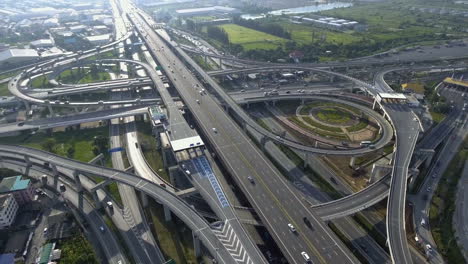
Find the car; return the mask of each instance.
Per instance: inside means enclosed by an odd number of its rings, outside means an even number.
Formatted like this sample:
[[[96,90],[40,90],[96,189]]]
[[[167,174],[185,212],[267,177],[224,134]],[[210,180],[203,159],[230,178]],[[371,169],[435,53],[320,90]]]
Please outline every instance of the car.
[[[429,192],[431,191],[431,187],[427,187],[426,191]]]
[[[245,92],[245,90],[243,89],[241,89],[241,92]]]
[[[191,172],[189,170],[185,170],[185,172],[187,175],[191,175]]]
[[[297,232],[294,226],[290,223],[288,223],[288,228],[289,228],[291,232],[296,233]]]
[[[113,203],[110,201],[109,201],[106,203],[109,208],[112,209],[113,209]]]
[[[249,176],[247,177],[250,182],[253,183],[254,183],[254,180],[252,176]]]
[[[303,217],[303,220],[306,226],[312,229],[312,225],[310,221],[307,217]]]
[[[104,104],[103,100],[99,100],[98,103],[99,104],[101,105]]]
[[[215,133],[217,133],[217,129],[216,128],[212,128],[212,131]]]
[[[290,94],[290,91],[287,91],[284,93],[289,94]]]
[[[44,227],[43,233],[46,234],[48,230],[47,226],[45,229]]]
[[[66,190],[66,188],[64,184],[60,184],[59,187],[59,188],[61,192],[65,192]]]
[[[159,185],[164,188],[166,188],[166,184],[164,183],[160,183]]]
[[[200,104],[200,100],[197,99],[196,102],[198,104]]]
[[[102,226],[99,227],[99,228],[101,232],[104,232],[105,230],[106,229]]]
[[[135,142],[135,147],[138,148],[139,148],[138,144],[139,143]]]
[[[426,243],[426,247],[427,251],[431,252],[432,250],[432,249],[431,245],[427,244]]]
[[[19,122],[17,125],[20,127],[24,125],[24,122]]]
[[[302,252],[301,253],[302,256],[306,262],[307,263],[311,263],[311,259],[309,255],[305,252],[304,251]]]

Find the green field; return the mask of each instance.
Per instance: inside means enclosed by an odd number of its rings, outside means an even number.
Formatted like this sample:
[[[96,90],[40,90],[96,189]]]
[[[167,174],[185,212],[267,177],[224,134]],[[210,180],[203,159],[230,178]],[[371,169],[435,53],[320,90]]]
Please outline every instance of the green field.
[[[78,264],[87,263],[91,264],[100,262],[97,259],[93,248],[88,240],[84,237],[82,233],[78,233],[73,235],[73,236],[64,240],[60,242],[60,246],[59,247],[62,251],[60,262],[61,263]]]
[[[81,70],[75,69],[69,69],[62,72],[61,72],[57,78],[57,80],[63,83],[68,84],[83,84],[96,82],[110,80],[110,76],[109,73],[102,71],[97,72],[95,76],[94,77],[91,73],[89,69],[85,68]]]
[[[0,96],[6,96],[10,95],[10,94],[8,90],[8,83],[9,82],[0,84]]]
[[[276,24],[281,25],[286,30],[291,33],[292,40],[299,44],[307,44],[325,41],[329,43],[342,44],[348,44],[357,42],[362,40],[364,37],[354,34],[346,33],[327,30],[303,24],[295,24],[288,21],[281,21]]]
[[[288,40],[281,38],[275,36],[251,29],[233,24],[227,24],[218,26],[224,30],[228,34],[230,43],[243,45],[244,50],[260,49],[267,50],[275,49],[284,45]]]
[[[93,141],[93,137],[99,135],[108,138],[108,127],[100,127],[100,128],[80,130],[74,130],[63,132],[56,132],[49,135],[45,133],[37,133],[33,135],[27,134],[23,134],[19,136],[9,137],[0,137],[0,144],[11,144],[28,146],[34,148],[48,151],[51,150],[58,155],[67,157],[68,156],[74,159],[84,162],[89,161],[96,156],[93,152],[94,146]],[[71,148],[75,151],[70,151]]]
[[[336,108],[322,108],[317,114],[317,118],[321,121],[330,123],[335,124],[342,124],[350,121],[352,116],[351,117],[350,113],[344,111]]]

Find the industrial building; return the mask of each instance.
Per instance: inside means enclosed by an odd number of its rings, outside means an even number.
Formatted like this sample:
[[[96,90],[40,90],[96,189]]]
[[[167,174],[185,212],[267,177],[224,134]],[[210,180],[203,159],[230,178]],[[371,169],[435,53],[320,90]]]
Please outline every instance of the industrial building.
[[[54,41],[51,39],[40,39],[30,42],[30,44],[31,46],[37,49],[38,48],[49,48],[54,47]]]
[[[24,62],[31,61],[35,60],[39,58],[39,54],[33,49],[9,49],[4,51],[0,52],[0,65],[9,64],[18,64]]]
[[[104,34],[102,35],[98,35],[85,37],[85,39],[92,43],[94,45],[101,45],[109,43],[111,38],[110,39],[110,34]]]
[[[352,21],[343,19],[339,19],[331,17],[320,17],[312,18],[300,16],[294,16],[291,18],[295,21],[303,23],[310,24],[315,26],[333,30],[343,31],[344,30],[356,30],[361,31],[365,30],[365,27],[357,21]]]

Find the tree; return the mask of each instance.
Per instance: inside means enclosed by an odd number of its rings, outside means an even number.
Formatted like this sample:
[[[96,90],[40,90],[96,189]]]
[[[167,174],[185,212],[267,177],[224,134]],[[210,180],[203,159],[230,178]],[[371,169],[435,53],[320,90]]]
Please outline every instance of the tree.
[[[54,138],[49,138],[41,144],[41,147],[46,151],[55,153],[55,149],[56,141]]]
[[[108,140],[106,137],[100,136],[95,136],[94,139],[94,143],[95,149],[93,149],[93,152],[98,151],[98,155],[100,153],[104,153],[107,151],[108,147]]]
[[[73,158],[75,152],[75,148],[73,146],[69,148],[68,147],[67,153],[67,157],[69,158]]]

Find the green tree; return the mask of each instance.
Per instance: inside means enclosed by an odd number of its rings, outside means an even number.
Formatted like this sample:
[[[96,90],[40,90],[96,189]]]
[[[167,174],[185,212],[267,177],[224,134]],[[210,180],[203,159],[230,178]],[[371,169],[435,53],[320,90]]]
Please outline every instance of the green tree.
[[[41,142],[41,147],[46,151],[55,153],[55,149],[56,141],[54,138],[48,138],[47,140],[42,143]]]

